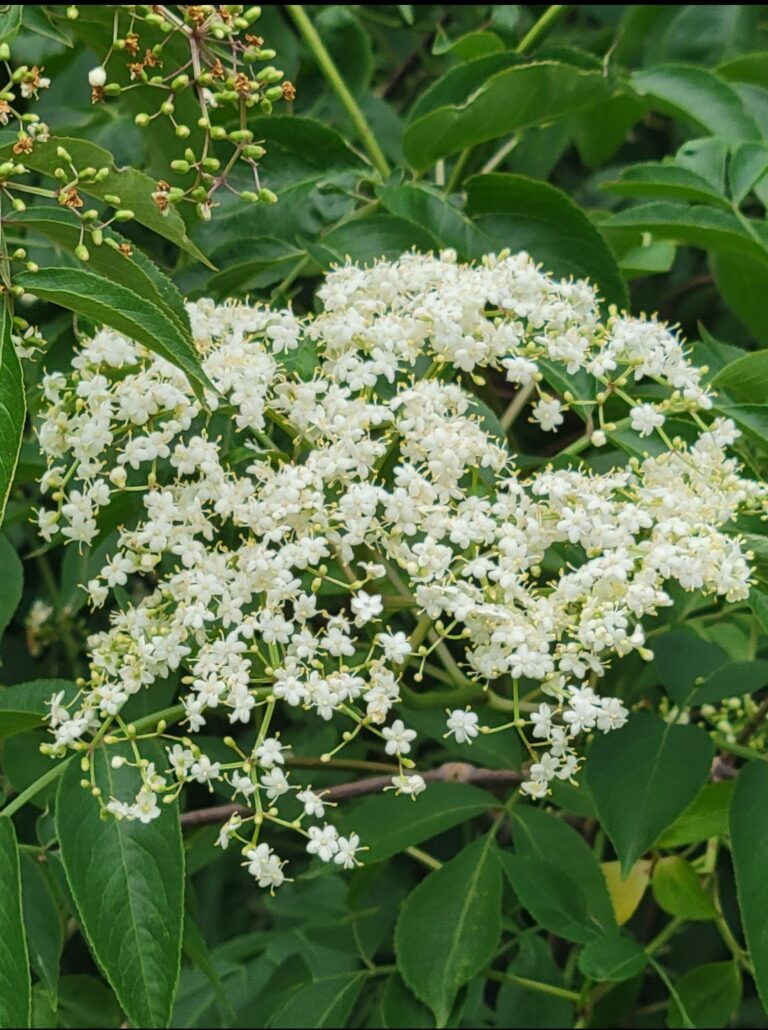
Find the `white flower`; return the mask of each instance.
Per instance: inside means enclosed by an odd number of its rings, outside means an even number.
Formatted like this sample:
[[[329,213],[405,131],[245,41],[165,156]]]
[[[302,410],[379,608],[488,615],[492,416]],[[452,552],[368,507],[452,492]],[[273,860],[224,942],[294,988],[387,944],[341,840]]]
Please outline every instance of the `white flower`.
[[[373,619],[380,615],[383,609],[383,603],[380,595],[370,595],[361,591],[352,598],[351,604],[351,608],[355,616],[355,626],[361,627]]]
[[[453,735],[457,743],[471,743],[473,738],[478,735],[478,715],[468,710],[463,710],[457,709],[449,712],[449,717],[447,721],[448,732],[445,736]]]
[[[647,403],[642,403],[631,408],[630,413],[630,423],[633,430],[637,432],[642,436],[648,436],[652,434],[654,430],[663,426],[665,421],[664,415],[655,408],[653,404]]]
[[[338,849],[333,859],[334,863],[341,865],[346,869],[350,869],[360,864],[356,859],[355,856],[360,847],[360,839],[357,834],[353,833],[347,838],[339,836],[337,844]]]
[[[322,798],[312,791],[310,787],[298,792],[296,796],[300,803],[303,805],[305,814],[314,818],[322,818],[325,814],[325,803]]]
[[[339,836],[335,827],[326,823],[322,828],[314,826],[308,829],[309,840],[306,849],[309,854],[316,855],[323,861],[330,862],[339,850]]]
[[[160,809],[157,803],[157,795],[146,787],[142,787],[137,796],[136,801],[132,806],[130,806],[126,815],[128,819],[134,819],[146,824],[160,816]]]
[[[269,768],[276,764],[283,765],[285,760],[282,752],[287,748],[276,738],[266,738],[256,750],[255,755],[257,760],[262,767]]]
[[[287,780],[286,774],[279,767],[275,766],[262,776],[259,782],[265,789],[269,800],[273,802],[289,791],[290,787]]]
[[[212,780],[219,779],[221,775],[221,768],[220,763],[211,761],[209,757],[205,755],[200,755],[198,759],[193,763],[189,771],[191,777],[201,784],[210,783]]]
[[[531,417],[533,421],[537,422],[544,431],[553,431],[564,422],[564,417],[562,414],[562,406],[559,400],[555,398],[541,397],[532,408]]]
[[[407,755],[411,749],[411,743],[417,736],[416,732],[406,728],[402,720],[399,719],[394,721],[390,727],[384,727],[382,731],[382,735],[386,741],[385,750],[388,755]]]
[[[384,652],[386,659],[397,665],[402,664],[411,652],[411,647],[408,638],[404,632],[397,632],[395,633],[381,633],[378,637],[378,641]]]
[[[402,794],[408,795],[414,798],[419,794],[426,790],[426,783],[422,776],[415,774],[401,774],[392,777],[391,786],[383,788],[386,790],[394,789],[397,795]]]

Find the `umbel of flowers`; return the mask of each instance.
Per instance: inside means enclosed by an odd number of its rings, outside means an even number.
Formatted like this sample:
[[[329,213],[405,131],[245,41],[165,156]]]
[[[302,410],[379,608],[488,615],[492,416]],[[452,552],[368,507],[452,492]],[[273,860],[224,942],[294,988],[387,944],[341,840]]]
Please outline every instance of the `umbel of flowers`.
[[[727,448],[738,436],[732,421],[711,417],[711,400],[677,335],[658,322],[613,313],[602,322],[594,288],[584,281],[555,281],[524,253],[490,256],[477,265],[460,265],[449,251],[438,256],[413,253],[363,269],[350,263],[329,273],[318,293],[322,312],[311,318],[259,305],[198,301],[187,308],[206,372],[216,389],[200,405],[179,369],[114,332],[103,330],[79,349],[69,374],[49,373],[42,384],[48,405],[38,433],[49,463],[43,485],[53,502],[38,515],[40,534],[86,545],[98,536],[100,511],[126,490],[141,495],[142,515],[121,530],[115,550],[86,588],[95,609],[119,595],[106,628],[89,638],[90,673],[75,698],[52,698],[50,755],[79,750],[87,771],[90,740],[122,745],[112,762],[136,764],[143,783],[136,797],[99,797],[99,803],[117,818],[149,821],[191,781],[224,788],[252,814],[234,816],[221,828],[220,846],[236,840],[257,883],[272,890],[285,880],[284,863],[263,836],[273,822],[303,835],[309,853],[350,868],[361,840],[338,835],[321,794],[290,770],[291,710],[302,709],[338,728],[335,753],[362,734],[399,764],[391,789],[414,797],[426,788],[411,759],[416,734],[397,713],[403,685],[428,697],[431,682],[475,687],[478,706],[448,712],[446,733],[465,743],[483,733],[482,701],[502,695],[531,756],[523,791],[540,799],[554,779],[573,780],[580,766],[580,739],[622,727],[629,713],[618,699],[600,694],[600,680],[611,663],[634,651],[648,659],[642,621],[670,603],[669,583],[738,601],[749,592],[748,554],[724,528],[739,512],[764,507],[764,489],[744,477]],[[652,454],[597,473],[571,459],[525,474],[464,383],[481,380],[484,369],[497,369],[532,400],[531,419],[556,432],[568,406],[583,412],[589,441],[599,446],[615,431],[604,405],[626,403],[626,426],[655,445]],[[127,700],[176,674],[181,677],[183,710],[179,732],[161,723],[153,734],[164,744],[165,764],[147,761],[120,713]],[[568,377],[587,372],[598,385],[590,400],[547,394],[542,369]],[[227,734],[214,755],[195,742],[195,733],[241,724],[253,727],[247,748]],[[696,427],[687,443],[665,432],[670,414]],[[651,383],[653,401],[631,396]]]

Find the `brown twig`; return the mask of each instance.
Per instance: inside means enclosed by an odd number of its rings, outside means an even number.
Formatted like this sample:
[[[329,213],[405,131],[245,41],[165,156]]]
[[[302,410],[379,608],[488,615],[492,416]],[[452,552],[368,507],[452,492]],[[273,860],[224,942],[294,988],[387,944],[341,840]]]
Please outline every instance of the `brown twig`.
[[[481,768],[462,762],[449,762],[422,774],[424,780],[428,782],[446,782],[463,783],[489,787],[522,782],[526,774],[517,770],[500,770]],[[334,786],[318,791],[326,802],[334,802],[378,792],[391,785],[391,776],[375,776]],[[188,828],[222,822],[235,814],[247,817],[253,814],[253,810],[233,803],[185,812],[181,817],[181,825]]]

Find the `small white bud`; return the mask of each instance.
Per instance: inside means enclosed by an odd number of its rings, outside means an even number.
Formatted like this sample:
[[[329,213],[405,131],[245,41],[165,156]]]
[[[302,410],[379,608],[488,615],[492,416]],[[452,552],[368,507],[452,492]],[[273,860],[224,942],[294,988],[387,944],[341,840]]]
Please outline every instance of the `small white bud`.
[[[89,85],[93,88],[99,88],[104,87],[107,81],[107,74],[105,68],[101,66],[97,66],[90,70],[88,77]]]

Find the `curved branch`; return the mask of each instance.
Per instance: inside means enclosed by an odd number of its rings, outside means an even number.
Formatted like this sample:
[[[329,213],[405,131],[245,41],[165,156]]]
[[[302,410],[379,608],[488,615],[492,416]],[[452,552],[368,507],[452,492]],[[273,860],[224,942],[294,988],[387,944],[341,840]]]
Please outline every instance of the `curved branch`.
[[[524,780],[525,774],[518,770],[502,770],[479,768],[465,762],[449,762],[422,774],[424,780],[428,782],[456,782],[488,787],[519,783]],[[383,775],[367,778],[337,785],[318,791],[324,801],[333,802],[380,792],[392,783],[392,777]],[[229,804],[188,811],[181,815],[181,825],[188,828],[222,822],[236,813],[247,818],[253,815],[252,809],[236,804]]]

